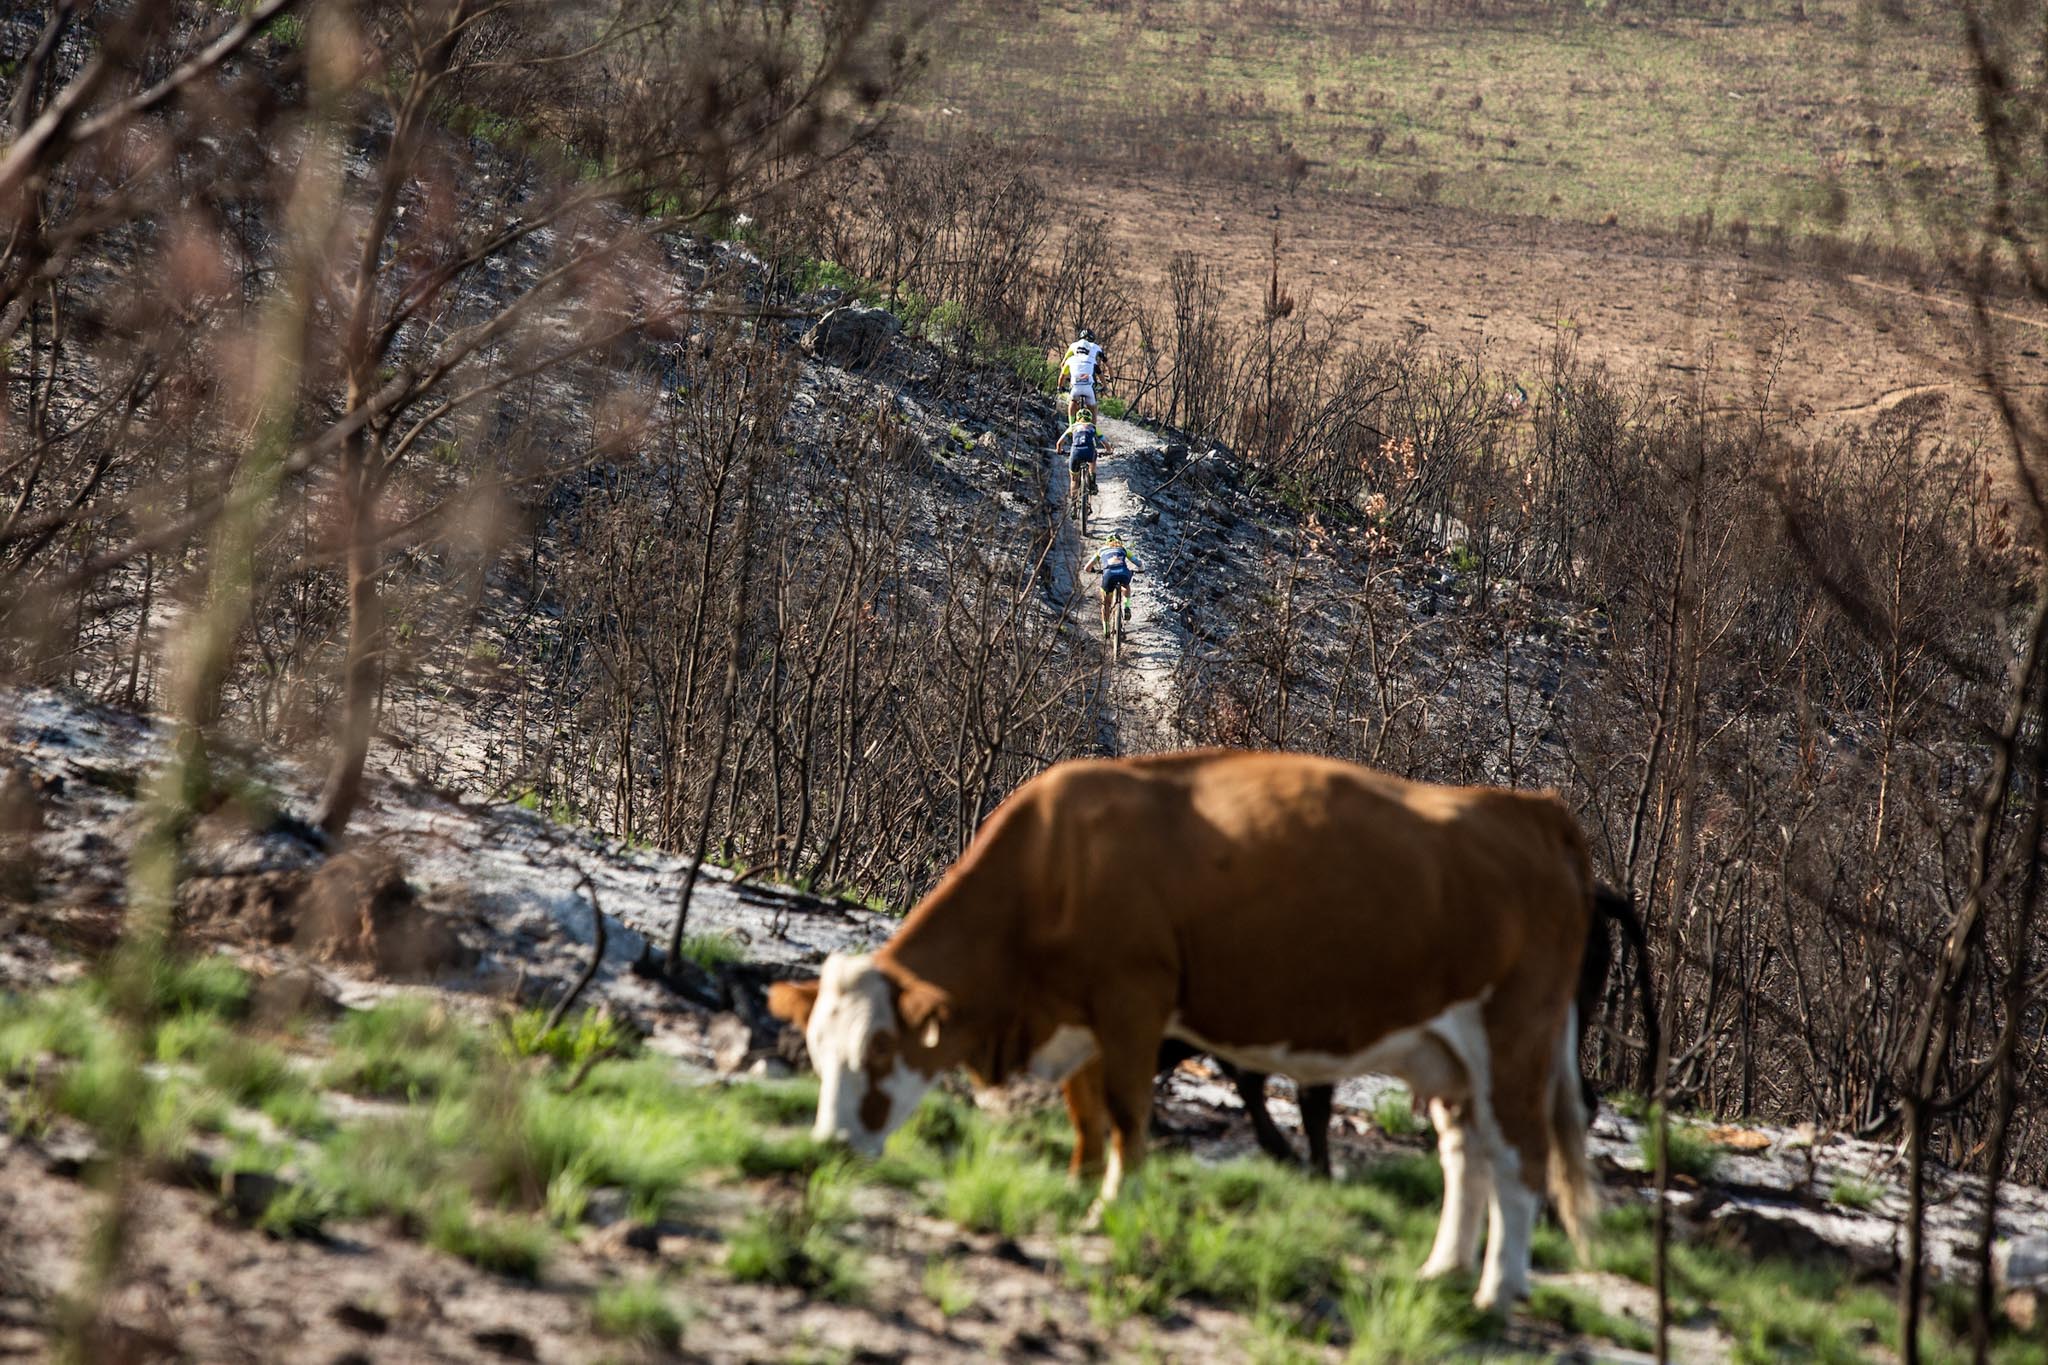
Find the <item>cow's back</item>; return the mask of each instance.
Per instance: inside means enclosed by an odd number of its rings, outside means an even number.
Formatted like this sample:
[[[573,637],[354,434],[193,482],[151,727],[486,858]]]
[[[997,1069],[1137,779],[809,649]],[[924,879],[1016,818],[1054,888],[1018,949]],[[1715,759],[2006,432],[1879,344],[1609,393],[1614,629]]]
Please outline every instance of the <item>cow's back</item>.
[[[1582,841],[1567,812],[1549,796],[1414,784],[1339,761],[1298,755],[1205,751],[1114,763],[1073,765],[1043,792],[1053,845],[1059,937],[1079,936],[1077,968],[1128,972],[1133,980],[1170,976],[1175,1010],[1189,1031],[1220,1043],[1281,1044],[1318,1053],[1351,1054],[1452,1004],[1481,997],[1530,954],[1557,957],[1567,991],[1585,936],[1590,903]]]

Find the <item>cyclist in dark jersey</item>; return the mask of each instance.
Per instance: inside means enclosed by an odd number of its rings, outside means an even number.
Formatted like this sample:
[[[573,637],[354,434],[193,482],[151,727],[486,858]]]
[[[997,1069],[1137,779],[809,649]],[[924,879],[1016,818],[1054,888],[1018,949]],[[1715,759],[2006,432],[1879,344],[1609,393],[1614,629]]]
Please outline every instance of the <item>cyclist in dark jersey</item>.
[[[1133,575],[1140,565],[1125,547],[1120,535],[1112,533],[1106,542],[1084,566],[1083,573],[1100,571],[1102,596],[1101,611],[1102,632],[1105,638],[1110,634],[1112,608],[1120,599],[1124,621],[1130,620],[1129,590]]]
[[[1077,475],[1086,470],[1089,492],[1097,491],[1096,465],[1099,455],[1110,450],[1108,444],[1100,439],[1096,426],[1093,412],[1085,408],[1080,410],[1076,419],[1055,443],[1055,454],[1063,447],[1068,447],[1070,475]]]

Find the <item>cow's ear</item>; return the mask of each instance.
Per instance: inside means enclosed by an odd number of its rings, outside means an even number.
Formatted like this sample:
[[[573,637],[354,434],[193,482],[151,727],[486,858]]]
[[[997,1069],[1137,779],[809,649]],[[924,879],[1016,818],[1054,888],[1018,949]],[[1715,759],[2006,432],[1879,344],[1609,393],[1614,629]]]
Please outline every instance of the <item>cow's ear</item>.
[[[952,1002],[946,992],[926,982],[913,981],[904,985],[899,994],[898,1010],[907,1034],[917,1037],[928,1051],[939,1045],[943,1024],[951,1016]]]
[[[779,982],[771,985],[767,1000],[769,1011],[775,1016],[793,1025],[800,1030],[805,1030],[819,992],[819,981],[813,980],[802,982]]]

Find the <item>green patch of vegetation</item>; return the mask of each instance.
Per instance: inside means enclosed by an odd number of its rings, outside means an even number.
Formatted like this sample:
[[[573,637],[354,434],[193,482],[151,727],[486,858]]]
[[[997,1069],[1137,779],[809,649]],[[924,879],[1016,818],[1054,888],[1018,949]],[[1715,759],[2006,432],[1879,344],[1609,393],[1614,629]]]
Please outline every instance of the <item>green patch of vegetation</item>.
[[[398,998],[349,1015],[333,1032],[335,1054],[324,1073],[325,1084],[355,1093],[419,1101],[455,1089],[476,1075],[484,1050],[476,1032],[453,1018],[441,1005],[423,999]]]
[[[1573,1335],[1598,1337],[1632,1350],[1647,1351],[1654,1347],[1654,1334],[1646,1325],[1632,1318],[1618,1317],[1605,1311],[1587,1295],[1550,1285],[1539,1285],[1533,1291],[1525,1309],[1530,1316],[1551,1322]]]
[[[1829,1196],[1832,1203],[1857,1211],[1866,1211],[1876,1206],[1884,1194],[1883,1186],[1851,1176],[1842,1176],[1832,1183]]]
[[[1648,1121],[1651,1109],[1648,1098],[1636,1092],[1624,1089],[1618,1089],[1608,1093],[1605,1098],[1610,1107],[1619,1115],[1639,1123]]]
[[[727,1273],[740,1282],[772,1284],[800,1288],[809,1295],[833,1302],[858,1302],[867,1289],[856,1257],[839,1234],[848,1217],[839,1183],[846,1177],[835,1167],[813,1173],[801,1199],[750,1215],[728,1242],[726,1262]]]
[[[538,1277],[550,1246],[546,1229],[530,1220],[485,1213],[460,1200],[447,1200],[437,1206],[427,1226],[427,1241],[433,1246],[494,1273],[529,1280]]]
[[[1101,415],[1107,417],[1117,419],[1124,419],[1129,412],[1128,404],[1125,400],[1111,396],[1101,396],[1098,404]]]
[[[224,1019],[240,1019],[247,1011],[253,985],[249,973],[220,956],[187,957],[167,956],[154,964],[150,979],[150,1008],[160,1016],[187,1012],[211,1014]]]
[[[1719,1160],[1720,1150],[1697,1125],[1674,1118],[1666,1124],[1666,1149],[1669,1171],[1701,1182],[1711,1175]],[[1639,1154],[1645,1169],[1655,1170],[1658,1123],[1654,1113],[1639,1138]]]
[[[1396,1087],[1385,1092],[1376,1099],[1373,1109],[1373,1120],[1377,1127],[1388,1136],[1400,1138],[1417,1136],[1428,1131],[1430,1125],[1416,1114],[1412,1095],[1404,1088]]]
[[[1446,1359],[1457,1355],[1472,1339],[1488,1335],[1493,1326],[1473,1309],[1464,1290],[1445,1283],[1419,1281],[1410,1273],[1391,1273],[1376,1278],[1347,1293],[1343,1301],[1344,1315],[1353,1337],[1349,1359],[1362,1365],[1404,1365],[1408,1362]]]
[[[513,1055],[521,1057],[545,1056],[572,1069],[579,1068],[596,1056],[629,1055],[637,1046],[637,1040],[607,1011],[587,1009],[550,1029],[546,1027],[549,1011],[536,1008],[519,1011],[506,1024],[505,1043]]]
[[[110,1038],[111,1023],[102,1013],[100,1001],[91,990],[78,987],[66,987],[26,996],[10,996],[0,1000],[0,1073],[13,1080],[31,1076],[44,1058],[70,1060],[85,1056]]]
[[[1015,1238],[1033,1233],[1052,1224],[1068,1225],[1086,1209],[1090,1192],[1066,1178],[1063,1168],[1047,1161],[1018,1135],[980,1126],[965,1136],[946,1166],[936,1211],[965,1227]]]
[[[236,1034],[228,1034],[201,1061],[201,1073],[205,1080],[239,1104],[257,1104],[273,1096],[288,1092],[306,1093],[310,1087],[278,1049]]]
[[[592,1326],[600,1335],[632,1342],[653,1349],[672,1351],[679,1345],[683,1330],[683,1320],[673,1307],[661,1284],[653,1279],[604,1285],[595,1295],[591,1311]]]
[[[997,358],[999,363],[1011,372],[1029,388],[1045,394],[1056,392],[1058,379],[1058,365],[1047,358],[1042,347],[1026,343],[1019,343],[1004,348]]]
[[[1103,1291],[1124,1311],[1161,1312],[1181,1297],[1197,1297],[1259,1313],[1322,1297],[1340,1301],[1354,1287],[1346,1263],[1350,1255],[1387,1251],[1371,1220],[1344,1216],[1345,1187],[1324,1191],[1269,1163],[1234,1162],[1212,1168],[1176,1155],[1149,1162],[1141,1187],[1104,1211],[1102,1227],[1110,1245]]]
[[[949,1260],[943,1256],[934,1256],[927,1261],[921,1282],[923,1292],[944,1317],[950,1319],[965,1311],[975,1303],[975,1291]]]
[[[791,274],[792,287],[798,294],[806,294],[829,288],[838,290],[870,306],[880,303],[884,295],[880,287],[833,261],[807,258],[797,264]]]
[[[687,934],[680,946],[682,956],[708,972],[735,965],[744,959],[744,947],[733,935],[722,932]]]

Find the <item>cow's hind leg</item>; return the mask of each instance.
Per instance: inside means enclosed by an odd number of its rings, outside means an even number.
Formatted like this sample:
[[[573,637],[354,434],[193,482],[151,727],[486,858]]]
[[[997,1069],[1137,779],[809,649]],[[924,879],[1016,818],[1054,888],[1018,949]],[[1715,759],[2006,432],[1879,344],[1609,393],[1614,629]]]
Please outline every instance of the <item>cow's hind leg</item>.
[[[1076,1179],[1094,1175],[1103,1170],[1106,1138],[1109,1128],[1109,1112],[1104,1092],[1102,1063],[1099,1058],[1089,1062],[1062,1084],[1062,1089],[1074,1130],[1075,1141],[1069,1176]]]
[[[1436,1131],[1444,1185],[1444,1204],[1432,1251],[1419,1272],[1426,1279],[1477,1268],[1482,1227],[1491,1198],[1493,1180],[1492,1141],[1479,1130],[1470,1102],[1449,1102],[1433,1096],[1428,1103]]]
[[[1427,1278],[1473,1269],[1478,1261],[1482,1220],[1492,1198],[1503,1143],[1489,1101],[1490,1051],[1483,1017],[1477,1004],[1457,1006],[1423,1032],[1420,1042],[1403,1061],[1401,1072],[1416,1095],[1427,1098],[1436,1131],[1444,1184],[1444,1202],[1436,1239],[1420,1273]]]
[[[1475,1303],[1486,1312],[1502,1308],[1528,1294],[1532,1234],[1550,1158],[1552,1085],[1561,1048],[1559,1034],[1567,1030],[1568,999],[1542,999],[1540,978],[1506,983],[1488,1003],[1486,1031],[1492,1069],[1490,1096],[1502,1139],[1495,1167],[1487,1249]]]
[[[1326,1181],[1333,1177],[1329,1148],[1329,1133],[1335,1088],[1330,1085],[1297,1085],[1297,1093],[1302,1122],[1309,1149],[1311,1174]]]
[[[1252,1126],[1257,1144],[1267,1155],[1284,1164],[1295,1165],[1300,1159],[1295,1150],[1273,1121],[1266,1103],[1267,1073],[1243,1069],[1217,1059],[1234,1083]]]

